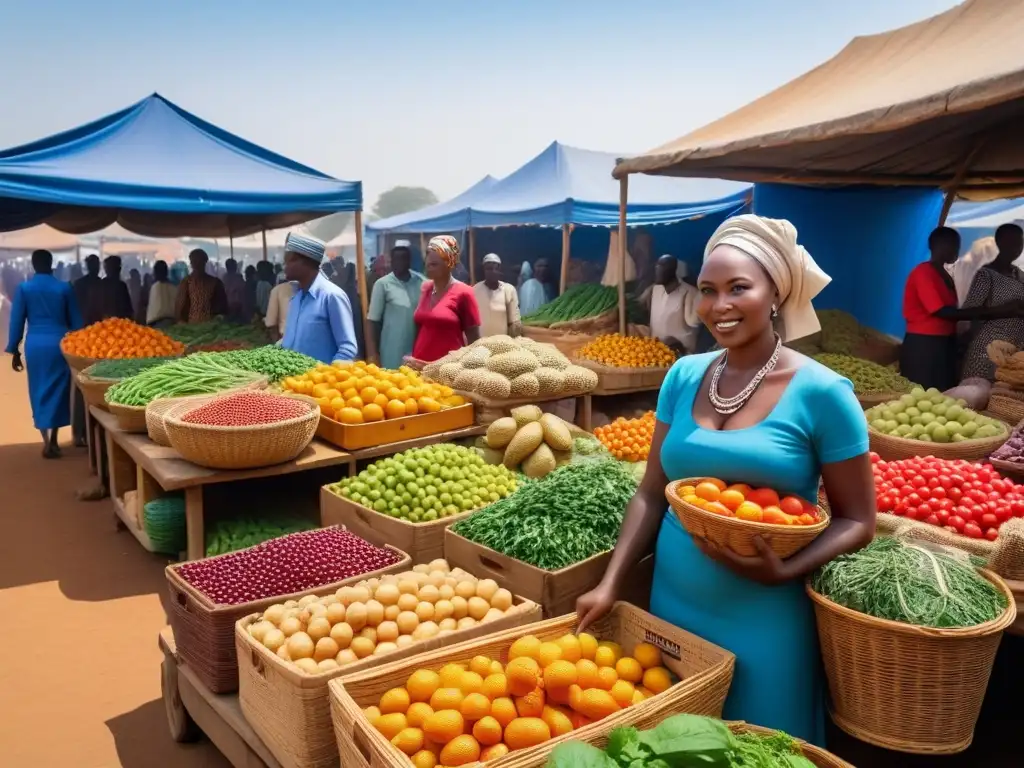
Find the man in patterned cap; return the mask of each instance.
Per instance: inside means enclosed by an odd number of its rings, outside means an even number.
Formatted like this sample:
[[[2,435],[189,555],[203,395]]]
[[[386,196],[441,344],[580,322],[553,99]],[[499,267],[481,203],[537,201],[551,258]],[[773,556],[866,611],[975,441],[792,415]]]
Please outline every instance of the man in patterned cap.
[[[284,271],[286,279],[297,284],[296,292],[289,303],[282,346],[302,353],[328,364],[336,360],[353,360],[358,353],[351,305],[345,292],[335,285],[322,274],[320,267],[325,255],[325,243],[315,238],[290,232],[286,239]]]

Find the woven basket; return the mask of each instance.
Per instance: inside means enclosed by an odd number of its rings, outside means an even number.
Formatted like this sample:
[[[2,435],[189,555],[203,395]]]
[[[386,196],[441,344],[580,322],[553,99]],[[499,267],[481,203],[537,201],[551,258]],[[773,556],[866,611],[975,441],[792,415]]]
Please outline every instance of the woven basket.
[[[899,398],[900,393],[867,393],[856,395],[858,401],[863,409],[865,410]]]
[[[819,504],[818,513],[823,519],[814,525],[781,525],[755,522],[728,517],[704,510],[686,502],[679,496],[678,489],[685,485],[695,485],[706,478],[689,478],[672,482],[665,488],[665,495],[685,530],[692,535],[711,541],[744,556],[753,556],[759,554],[752,537],[762,535],[775,553],[781,558],[788,557],[805,547],[819,535],[830,524],[830,512]]]
[[[115,417],[119,429],[124,432],[143,434],[147,433],[146,412],[146,407],[127,406],[113,403],[106,399],[107,410]]]
[[[225,427],[187,423],[177,416],[165,415],[163,419],[164,427],[171,445],[182,457],[196,465],[214,469],[239,470],[274,465],[290,461],[303,452],[314,437],[320,416],[319,407],[312,398],[301,398],[309,410],[304,414],[288,420],[267,424],[243,427]]]
[[[933,456],[937,458],[953,460],[982,461],[1008,439],[1008,432],[1000,436],[974,440],[967,440],[956,443],[941,443],[921,441],[888,435],[879,432],[868,425],[870,450],[878,454],[883,460],[890,461],[902,460],[918,456]]]
[[[719,717],[732,679],[735,659],[731,653],[626,603],[617,602],[609,614],[588,630],[601,639],[617,641],[628,655],[638,643],[649,642],[662,648],[665,664],[680,681],[661,693],[601,720],[531,748],[520,750],[488,763],[488,768],[507,768],[511,766],[543,766],[556,745],[573,740],[588,741],[621,726],[637,724],[641,727],[651,727],[668,715],[682,712]],[[376,705],[385,690],[403,685],[414,670],[424,668],[436,670],[450,662],[468,662],[478,654],[507,662],[508,649],[515,640],[527,633],[547,641],[575,632],[579,623],[576,615],[572,614],[514,630],[491,635],[358,674],[344,676],[330,683],[331,712],[341,764],[346,768],[400,768],[408,766],[408,759],[367,722],[362,710],[365,706]]]
[[[120,381],[116,379],[96,378],[87,375],[87,370],[75,374],[76,382],[86,404],[100,408],[104,410],[110,410],[105,399],[105,394],[108,389]]]
[[[262,377],[247,385],[215,393],[169,398],[159,398],[149,403],[146,407],[146,418],[147,432],[150,439],[159,445],[167,447],[171,444],[164,425],[164,418],[172,413],[177,416],[181,416],[193,407],[197,407],[223,395],[239,391],[263,389],[267,384],[267,379]]]
[[[68,365],[75,374],[80,373],[94,364],[100,361],[99,359],[80,356],[64,352],[62,347],[62,353]]]
[[[988,461],[1000,474],[1018,483],[1024,483],[1024,464],[1017,463],[999,459],[989,458]]]
[[[387,546],[402,558],[398,562],[385,568],[297,593],[272,597],[237,605],[217,605],[185,581],[179,574],[177,565],[168,566],[165,571],[170,597],[170,619],[179,655],[211,692],[219,694],[237,691],[239,686],[238,662],[235,647],[235,625],[238,620],[255,613],[259,614],[272,605],[298,599],[307,594],[322,596],[335,592],[340,588],[372,577],[405,571],[411,566],[411,558],[400,550]],[[228,553],[209,560],[231,556],[237,553]]]
[[[1001,394],[997,394],[993,389],[993,393],[990,397],[986,410],[990,412],[993,416],[1011,424],[1017,424],[1024,419],[1024,401],[1015,397],[1011,397]]]
[[[887,749],[918,754],[955,754],[969,748],[1002,634],[1017,618],[1012,592],[998,575],[981,569],[980,574],[995,584],[1008,600],[1008,608],[995,620],[967,629],[942,629],[921,627],[876,618],[841,606],[814,591],[807,581],[807,592],[814,604],[821,649],[831,696],[832,717],[837,726],[856,738]]]

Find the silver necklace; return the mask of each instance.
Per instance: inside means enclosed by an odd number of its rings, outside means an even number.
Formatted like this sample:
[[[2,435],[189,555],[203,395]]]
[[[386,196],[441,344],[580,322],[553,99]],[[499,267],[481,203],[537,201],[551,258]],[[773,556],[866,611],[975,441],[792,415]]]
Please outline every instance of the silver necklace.
[[[710,385],[708,395],[713,407],[719,414],[730,415],[735,413],[745,406],[767,374],[771,372],[776,366],[780,355],[782,343],[780,337],[776,333],[776,345],[773,353],[767,362],[754,376],[744,389],[734,397],[724,398],[719,394],[719,380],[726,367],[728,358],[728,350],[723,356],[721,361],[715,368]]]

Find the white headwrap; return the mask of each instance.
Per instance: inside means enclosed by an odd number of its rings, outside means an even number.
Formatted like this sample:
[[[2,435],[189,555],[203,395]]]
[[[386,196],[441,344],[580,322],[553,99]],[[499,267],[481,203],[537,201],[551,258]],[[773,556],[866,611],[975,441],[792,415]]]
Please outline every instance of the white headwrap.
[[[705,261],[717,245],[728,245],[741,251],[759,263],[772,279],[780,297],[779,313],[782,323],[781,335],[784,341],[791,341],[818,332],[821,327],[811,301],[830,283],[831,278],[820,269],[811,256],[797,241],[797,230],[788,220],[767,218],[751,214],[744,214],[726,220],[713,234],[706,247],[704,255]]]

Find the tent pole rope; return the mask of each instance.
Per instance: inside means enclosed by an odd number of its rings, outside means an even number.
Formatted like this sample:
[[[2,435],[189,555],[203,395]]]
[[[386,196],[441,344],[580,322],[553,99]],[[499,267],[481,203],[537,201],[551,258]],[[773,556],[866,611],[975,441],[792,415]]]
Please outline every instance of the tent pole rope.
[[[563,294],[567,287],[568,272],[571,249],[571,235],[572,225],[566,222],[562,227],[562,245],[561,256],[560,279],[560,288],[559,295]]]
[[[622,335],[626,335],[627,321],[625,290],[625,277],[626,271],[625,266],[627,239],[627,213],[628,191],[628,175],[623,175],[620,180],[619,221],[618,230],[619,234],[618,251],[619,260],[618,267],[618,293],[619,331]]]
[[[262,261],[268,261],[267,244],[266,235],[266,231],[265,226],[262,230]]]
[[[468,231],[468,241],[469,239],[468,255],[469,263],[468,268],[470,285],[473,286],[476,282],[475,278],[476,250],[476,246],[475,229],[471,227]]]
[[[938,226],[944,226],[957,193],[969,171],[973,161],[985,143],[986,136],[982,135],[970,151],[966,154],[949,185],[947,191],[939,217]]]
[[[372,337],[368,317],[367,279],[363,246],[362,209],[354,211],[354,216],[356,260],[356,271],[357,283],[361,307],[361,319],[364,329],[364,340]]]

